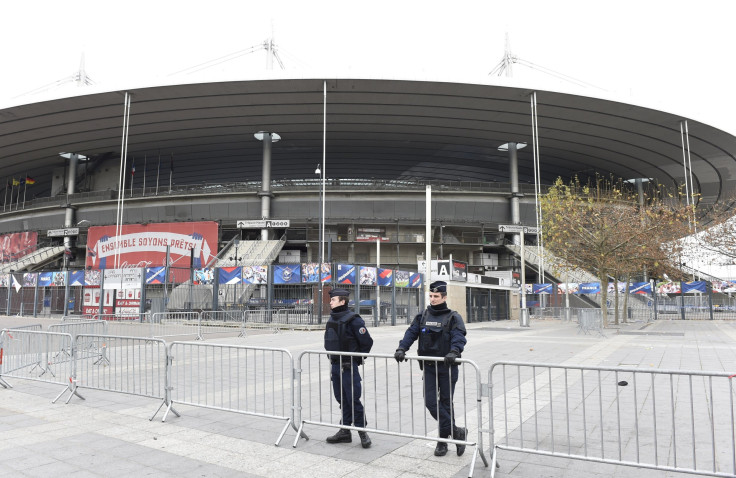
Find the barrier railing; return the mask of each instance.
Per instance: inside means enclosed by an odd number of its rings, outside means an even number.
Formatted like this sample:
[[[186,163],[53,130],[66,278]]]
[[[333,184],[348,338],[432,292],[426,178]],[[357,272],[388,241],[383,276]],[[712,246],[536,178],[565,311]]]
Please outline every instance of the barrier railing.
[[[582,333],[588,336],[592,331],[603,337],[606,337],[603,331],[603,324],[602,311],[599,309],[580,309],[577,311],[578,323],[578,334]]]
[[[155,313],[151,316],[149,330],[150,328],[149,336],[154,337],[172,337],[193,336],[198,340],[202,340],[200,327],[201,319],[199,312],[163,312],[159,313]]]
[[[480,370],[474,362],[463,359],[458,361],[458,379],[454,394],[454,421],[457,427],[465,427],[467,431],[465,439],[440,438],[437,423],[425,406],[425,374],[417,365],[423,362],[425,367],[434,366],[434,362],[441,362],[444,358],[430,357],[407,357],[407,363],[397,363],[393,355],[340,353],[320,351],[306,351],[299,354],[297,373],[297,404],[300,434],[306,424],[326,426],[474,447],[469,476],[472,476],[477,456],[481,455],[484,465],[488,465],[483,449],[481,398],[482,394]],[[330,381],[331,365],[328,355],[358,358],[364,358],[360,368],[362,391],[360,399],[364,407],[367,427],[341,425],[341,412],[335,399]],[[441,386],[435,378],[434,387]],[[293,446],[298,444],[298,434]],[[440,403],[434,403],[435,410]]]
[[[233,412],[287,421],[274,444],[279,444],[290,425],[296,430],[293,405],[294,387],[293,373],[294,363],[291,353],[284,349],[214,344],[195,342],[172,342],[169,346],[170,367],[169,372],[170,403],[161,421],[166,421],[168,412],[175,403]]]
[[[538,363],[500,362],[492,365],[488,373],[491,395],[489,400],[490,438],[492,448],[492,463],[496,462],[498,450],[508,450],[587,461],[721,477],[736,476],[736,435],[732,376],[726,373],[691,371],[569,366]]]
[[[3,378],[8,377],[54,383],[67,386],[68,381],[73,374],[73,357],[64,352],[72,350],[72,338],[71,334],[31,330],[5,329],[0,334],[0,385],[6,388],[10,388],[10,384]]]
[[[231,311],[223,310],[218,310],[214,311],[200,311],[200,336],[230,334],[237,332],[239,337],[245,336],[245,316],[243,310],[235,310]]]
[[[29,325],[24,325],[18,326],[8,327],[8,330],[27,330],[40,331],[44,330],[42,324],[27,324]]]
[[[166,389],[166,374],[168,358],[166,343],[162,340],[147,338],[106,335],[80,334],[75,337],[76,371],[74,375],[72,392],[79,388],[84,388],[108,391],[159,399],[161,403],[156,411],[150,419],[152,420],[164,405],[168,405]],[[67,403],[72,398],[70,393]]]

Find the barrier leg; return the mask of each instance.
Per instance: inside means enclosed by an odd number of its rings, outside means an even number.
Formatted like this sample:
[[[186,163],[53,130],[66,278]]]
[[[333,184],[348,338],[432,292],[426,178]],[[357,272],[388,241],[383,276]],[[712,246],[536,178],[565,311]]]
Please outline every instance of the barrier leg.
[[[55,404],[57,400],[62,397],[62,395],[68,391],[70,392],[69,396],[65,402],[65,404],[68,404],[73,396],[75,395],[81,399],[86,400],[85,398],[78,393],[78,388],[76,385],[76,380],[71,376],[69,380],[69,385],[51,402]]]
[[[12,386],[8,383],[1,377],[0,378],[0,385],[6,389],[12,388]]]
[[[162,418],[162,422],[165,422],[169,412],[172,412],[178,417],[182,416],[173,408],[173,401],[172,401],[168,403],[166,411],[164,414]],[[164,404],[166,404],[166,400],[164,400],[159,407],[154,415],[153,415],[149,421],[152,421],[153,419]]]
[[[497,468],[500,468],[500,464],[497,461],[497,449],[494,445],[491,462],[491,478],[495,478],[495,472]]]
[[[297,445],[300,437],[303,435],[303,430],[304,422],[301,422],[301,423],[297,431],[297,435],[293,444],[293,448],[296,448]]]

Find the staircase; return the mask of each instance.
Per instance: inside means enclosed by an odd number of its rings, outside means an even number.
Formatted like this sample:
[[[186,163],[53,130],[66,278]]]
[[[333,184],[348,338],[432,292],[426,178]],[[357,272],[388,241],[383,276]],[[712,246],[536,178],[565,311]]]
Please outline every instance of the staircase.
[[[0,274],[12,272],[28,270],[29,271],[35,268],[38,268],[56,259],[59,255],[64,253],[64,246],[40,247],[33,252],[21,258],[16,261],[0,265]]]

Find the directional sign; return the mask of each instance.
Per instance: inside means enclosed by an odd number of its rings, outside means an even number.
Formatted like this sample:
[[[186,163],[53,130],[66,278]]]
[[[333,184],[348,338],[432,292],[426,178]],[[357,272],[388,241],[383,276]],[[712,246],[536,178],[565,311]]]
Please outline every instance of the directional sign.
[[[71,227],[73,228],[55,229],[47,231],[47,237],[60,237],[79,236],[79,228],[75,227]]]
[[[515,233],[519,233],[523,232],[525,234],[537,234],[539,231],[537,227],[526,226],[520,225],[499,225],[498,227],[500,232]]]
[[[242,229],[253,229],[276,228],[286,228],[290,227],[290,220],[268,220],[241,220],[237,221],[237,228]]]

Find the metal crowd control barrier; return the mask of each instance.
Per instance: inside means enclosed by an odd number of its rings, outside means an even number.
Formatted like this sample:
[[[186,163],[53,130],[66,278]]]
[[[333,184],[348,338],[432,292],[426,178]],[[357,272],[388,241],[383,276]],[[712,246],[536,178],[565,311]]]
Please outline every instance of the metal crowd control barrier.
[[[26,330],[40,331],[44,330],[42,324],[30,324],[26,325],[10,327],[9,326],[8,330]]]
[[[492,365],[488,373],[491,395],[489,401],[490,433],[493,464],[500,449],[587,461],[721,477],[736,477],[736,431],[734,421],[734,396],[732,375],[714,372],[571,366],[538,363],[500,362]]]
[[[147,338],[106,335],[80,334],[75,337],[76,370],[70,391],[75,391],[77,387],[122,393],[152,398],[161,400],[161,404],[150,419],[151,421],[164,405],[168,405],[166,381],[166,374],[168,358],[166,344],[163,340]],[[72,398],[70,393],[67,403]]]
[[[587,335],[592,331],[597,333],[603,337],[606,337],[603,331],[602,311],[599,309],[578,309],[578,334],[582,333]]]
[[[48,332],[67,333],[71,335],[73,339],[73,341],[69,348],[58,351],[55,359],[62,354],[71,357],[73,352],[71,347],[77,335],[84,334],[93,334],[106,335],[108,330],[108,325],[107,321],[95,320],[75,320],[65,323],[48,325]]]
[[[72,350],[72,338],[71,334],[29,330],[5,329],[0,334],[0,385],[6,388],[11,388],[10,384],[3,379],[9,377],[53,383],[68,386],[67,382],[73,375],[73,357],[62,352]]]
[[[397,363],[393,355],[373,354],[355,354],[339,352],[305,351],[299,355],[297,372],[298,380],[296,405],[299,411],[299,431],[293,447],[298,443],[299,435],[306,424],[336,427],[408,438],[442,442],[473,447],[473,454],[469,475],[471,477],[479,454],[484,464],[489,466],[483,451],[482,418],[482,388],[480,370],[474,362],[464,359],[458,360],[458,378],[454,395],[454,419],[456,426],[468,428],[465,440],[439,437],[437,422],[430,414],[425,406],[424,393],[424,374],[419,367],[420,362],[442,362],[444,358],[430,357],[406,357],[406,363]],[[341,411],[334,397],[330,379],[331,369],[329,355],[336,356],[362,357],[364,362],[360,366],[362,389],[361,401],[365,410],[366,427],[341,425]]]
[[[244,311],[240,310],[226,311],[228,310],[213,310],[209,311],[200,311],[200,336],[204,336],[210,334],[216,335],[227,334],[231,335],[236,331],[239,337],[245,337],[245,316]]]
[[[294,362],[291,353],[286,349],[211,344],[196,342],[171,342],[168,354],[170,359],[169,374],[170,399],[169,406],[161,421],[165,420],[174,403],[227,411],[287,421],[274,444],[279,445],[290,424],[296,431],[293,402],[294,390]]]
[[[149,336],[154,337],[176,337],[193,336],[198,340],[202,340],[200,327],[201,321],[201,317],[199,312],[162,312],[153,314],[150,321],[150,331]]]

